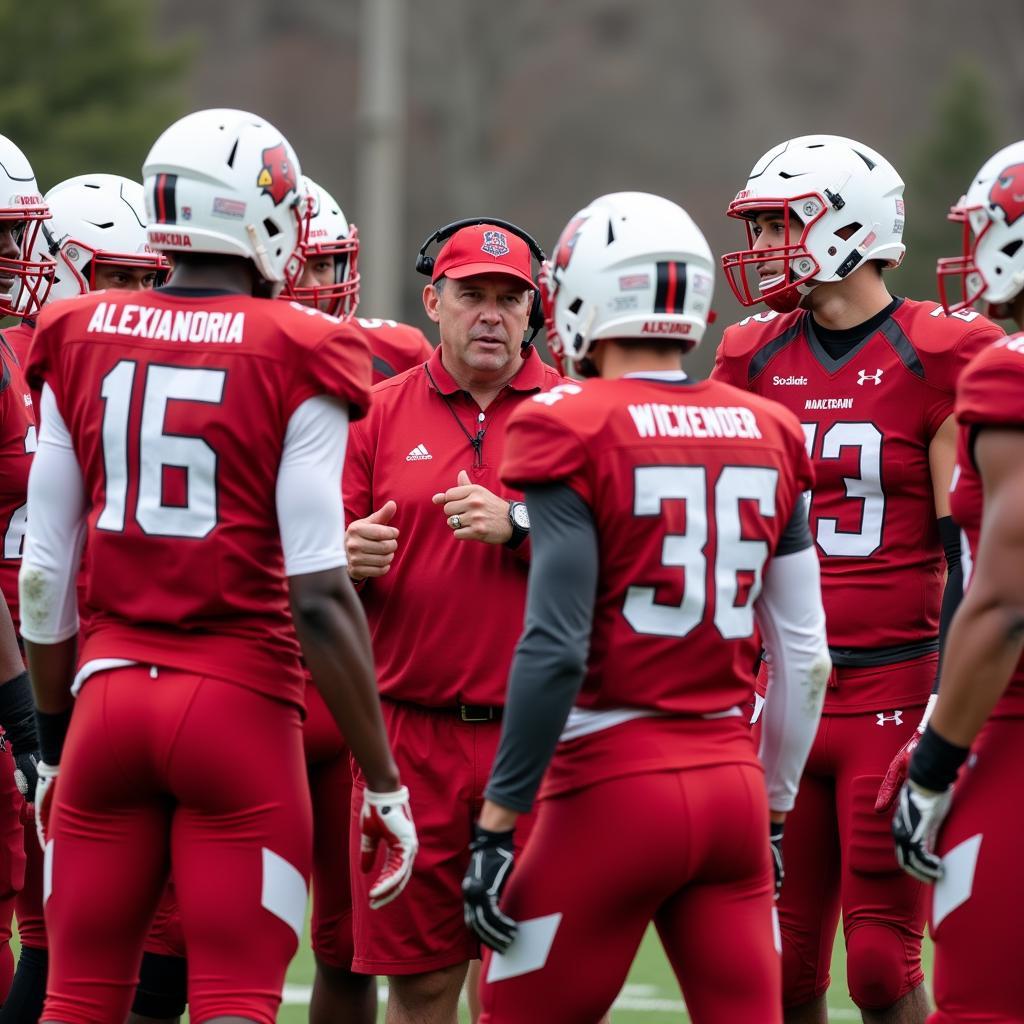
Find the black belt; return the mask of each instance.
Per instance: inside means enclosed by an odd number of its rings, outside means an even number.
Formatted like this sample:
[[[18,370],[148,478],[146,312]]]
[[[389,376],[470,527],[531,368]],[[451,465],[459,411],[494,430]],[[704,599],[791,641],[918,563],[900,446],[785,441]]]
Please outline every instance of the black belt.
[[[470,723],[475,723],[501,720],[504,708],[500,706],[478,705],[469,705],[460,703],[456,705],[456,709],[462,721]]]
[[[397,705],[403,705],[427,713],[453,714],[458,716],[463,722],[472,723],[480,723],[494,721],[501,721],[505,707],[497,705],[487,705],[465,704],[458,702],[452,705],[434,706],[396,700],[385,696],[383,699]]]

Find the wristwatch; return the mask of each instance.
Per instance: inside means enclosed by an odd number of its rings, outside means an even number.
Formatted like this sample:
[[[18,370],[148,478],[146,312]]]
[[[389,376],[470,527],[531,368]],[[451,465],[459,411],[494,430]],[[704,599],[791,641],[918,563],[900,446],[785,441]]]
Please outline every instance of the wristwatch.
[[[519,547],[529,535],[530,529],[530,521],[527,506],[523,501],[510,501],[508,515],[512,530],[512,534],[509,540],[505,542],[505,546],[512,549]]]

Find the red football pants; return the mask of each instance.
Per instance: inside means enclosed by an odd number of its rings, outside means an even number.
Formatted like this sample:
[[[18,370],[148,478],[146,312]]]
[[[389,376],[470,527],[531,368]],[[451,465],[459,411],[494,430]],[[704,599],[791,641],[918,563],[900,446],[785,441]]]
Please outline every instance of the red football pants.
[[[951,810],[940,834],[938,852],[944,857],[946,877],[934,887],[930,930],[935,942],[934,986],[937,1011],[928,1018],[930,1024],[1024,1024],[1024,975],[1019,962],[1021,919],[1024,914],[1024,876],[1021,871],[1022,828],[1019,816],[1020,797],[1024,790],[1024,759],[1021,755],[1024,719],[993,719],[985,727],[974,746],[972,757],[956,786]]]
[[[314,822],[312,921],[312,946],[318,960],[333,967],[350,969],[353,957],[352,892],[350,882],[350,809],[353,780],[348,748],[319,691],[311,683],[306,686],[307,717],[304,726],[304,747],[313,806]]]
[[[347,746],[319,691],[309,682],[306,689],[307,714],[303,728],[303,743],[313,806],[314,834],[312,879],[313,883],[312,945],[317,958],[330,966],[349,969],[353,958],[352,901],[349,871],[349,837],[352,770]],[[174,896],[173,883],[169,883],[167,892],[161,901],[145,944],[145,951],[170,956],[185,957],[184,938]]]
[[[15,910],[20,945],[44,950],[48,947],[42,902],[43,886],[43,854],[38,840],[33,816],[23,824],[23,847],[26,859],[25,879],[24,886],[16,898]]]
[[[847,953],[847,978],[851,999],[864,1009],[887,1009],[923,981],[920,953],[926,907],[924,887],[898,868],[890,828],[891,814],[875,814],[873,807],[880,783],[894,755],[911,736],[920,719],[921,707],[905,707],[885,711],[823,717],[801,781],[794,810],[787,816],[783,846],[785,879],[778,907],[783,946],[783,997],[786,1008],[798,1006],[823,995],[829,987],[832,949],[841,909]],[[934,674],[934,659],[890,666],[892,672],[920,672],[931,678]]]
[[[132,1001],[145,934],[172,870],[189,960],[189,1004],[195,1024],[220,1016],[236,1016],[267,1024],[276,1020],[286,968],[297,947],[303,923],[312,844],[311,808],[305,777],[299,709],[231,683],[174,670],[131,667],[90,677],[78,698],[63,755],[46,857],[53,884],[45,905],[51,952],[45,1019],[76,1024],[122,1024]]]
[[[13,757],[0,729],[0,1003],[5,999],[10,988],[14,971],[13,955],[10,946],[13,916],[17,897],[25,885],[26,863],[22,820],[24,800],[15,783]]]
[[[609,1008],[622,987],[649,922],[654,921],[683,993],[692,1020],[698,1024],[781,1024],[781,972],[773,919],[767,807],[763,776],[755,766],[732,764],[617,778],[541,802],[533,832],[520,863],[516,864],[501,905],[521,926],[513,951],[536,965],[527,972],[495,981],[508,958],[484,955],[481,1024],[595,1023]],[[546,953],[544,939],[527,937],[533,926],[542,931],[555,929]]]

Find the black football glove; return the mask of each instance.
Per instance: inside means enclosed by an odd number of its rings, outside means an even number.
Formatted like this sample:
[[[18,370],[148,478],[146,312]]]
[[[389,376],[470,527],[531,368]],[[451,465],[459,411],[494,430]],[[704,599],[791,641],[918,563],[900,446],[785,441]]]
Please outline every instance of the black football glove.
[[[784,823],[770,823],[769,827],[770,845],[774,874],[774,899],[778,901],[785,875],[783,860],[782,844],[784,829]]]
[[[470,845],[471,858],[462,886],[464,901],[464,917],[468,928],[487,946],[499,953],[505,953],[511,945],[517,933],[517,923],[500,911],[498,905],[505,885],[513,867],[513,844],[514,830],[503,832],[492,832],[475,825],[474,838]]]
[[[952,793],[950,787],[938,792],[926,789],[908,779],[900,790],[892,826],[897,858],[904,871],[923,882],[931,883],[941,879],[943,872],[942,860],[934,852],[937,835],[950,807]]]

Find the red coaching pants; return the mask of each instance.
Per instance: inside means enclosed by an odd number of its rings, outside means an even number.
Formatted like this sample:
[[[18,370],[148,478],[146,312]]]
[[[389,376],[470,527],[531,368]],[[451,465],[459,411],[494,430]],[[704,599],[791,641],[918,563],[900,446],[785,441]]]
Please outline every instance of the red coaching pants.
[[[501,907],[520,923],[520,932],[508,956],[484,956],[481,1024],[593,1024],[606,1012],[621,989],[649,922],[654,921],[694,1021],[707,1024],[781,1024],[781,973],[773,911],[767,804],[762,771],[751,765],[727,764],[615,778],[541,803],[535,827],[520,863],[515,864]]]
[[[89,679],[79,696],[62,760],[46,858],[52,884],[44,897],[51,952],[45,1019],[76,1024],[122,1024],[132,1001],[145,934],[172,870],[188,954],[190,1018],[197,1024],[219,1016],[238,1016],[265,1024],[275,1021],[286,970],[301,935],[311,857],[311,810],[302,751],[299,709],[222,680],[147,665],[100,673]]]
[[[353,921],[356,954],[353,963],[357,973],[399,975],[431,972],[479,957],[479,944],[464,923],[461,883],[469,862],[469,846],[500,737],[501,721],[467,722],[451,711],[430,710],[384,699],[382,707],[391,744],[403,783],[409,787],[412,813],[420,844],[411,878],[401,898],[377,910],[369,909],[368,892],[384,855],[382,850],[374,871],[366,875],[359,870],[359,817],[364,791],[361,773],[356,772],[352,799]],[[517,854],[530,833],[533,814],[521,817],[516,832]]]
[[[1024,912],[1024,874],[1020,868],[1023,833],[1020,812],[1021,795],[1024,791],[1024,719],[991,719],[976,742],[970,759],[955,788],[951,811],[940,834],[938,851],[944,858],[945,877],[934,887],[931,910],[931,933],[935,941],[934,991],[938,1010],[927,1019],[933,1024],[1024,1024],[1024,973],[1020,964],[1021,922]]]

